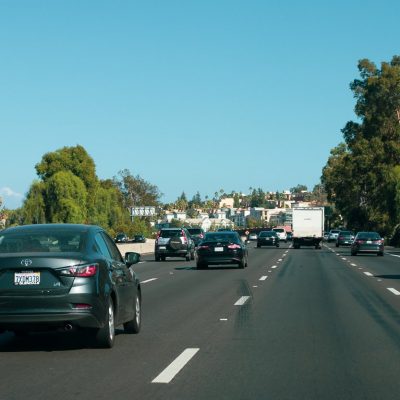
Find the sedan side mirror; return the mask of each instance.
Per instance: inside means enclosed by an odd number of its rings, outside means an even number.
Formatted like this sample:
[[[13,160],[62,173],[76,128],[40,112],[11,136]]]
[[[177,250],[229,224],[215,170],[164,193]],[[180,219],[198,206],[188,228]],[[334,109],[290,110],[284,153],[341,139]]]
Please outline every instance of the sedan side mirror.
[[[134,264],[139,263],[141,255],[139,253],[133,252],[126,252],[125,255],[125,264],[129,267]]]

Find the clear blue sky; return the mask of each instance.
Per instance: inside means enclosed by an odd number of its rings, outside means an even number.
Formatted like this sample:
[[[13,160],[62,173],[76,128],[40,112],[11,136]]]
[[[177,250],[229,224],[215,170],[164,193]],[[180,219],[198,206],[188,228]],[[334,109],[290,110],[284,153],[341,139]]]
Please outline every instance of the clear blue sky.
[[[157,186],[164,194],[163,201],[173,201],[184,191],[190,199],[198,190],[203,197],[221,189],[248,192],[249,186],[271,190],[283,190],[303,183],[311,189],[318,181],[331,149],[343,139],[340,130],[348,120],[354,119],[354,100],[348,84],[358,76],[357,61],[366,57],[378,65],[400,53],[400,2],[361,0],[246,1],[224,0],[178,1],[0,0],[0,144],[1,148],[0,193],[8,209],[19,206],[36,175],[34,166],[45,153],[67,146],[82,145],[95,161],[99,179],[113,178],[124,167]]]

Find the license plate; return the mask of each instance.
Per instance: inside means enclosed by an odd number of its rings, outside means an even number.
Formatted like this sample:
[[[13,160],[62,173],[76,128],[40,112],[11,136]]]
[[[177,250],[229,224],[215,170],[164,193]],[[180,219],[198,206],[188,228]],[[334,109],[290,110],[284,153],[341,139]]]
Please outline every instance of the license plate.
[[[159,246],[159,249],[162,250],[166,250],[166,246]]]
[[[223,252],[224,248],[222,247],[215,247],[214,250],[216,252]]]
[[[367,243],[368,244],[372,244],[372,241],[368,240]]]
[[[40,272],[22,272],[20,273],[15,273],[14,276],[14,285],[39,285],[40,283]]]

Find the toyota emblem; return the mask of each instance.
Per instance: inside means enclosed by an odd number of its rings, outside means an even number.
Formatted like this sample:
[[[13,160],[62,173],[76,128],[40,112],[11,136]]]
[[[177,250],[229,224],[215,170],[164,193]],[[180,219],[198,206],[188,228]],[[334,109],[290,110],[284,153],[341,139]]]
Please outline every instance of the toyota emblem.
[[[32,260],[30,259],[24,259],[21,261],[21,265],[22,265],[26,267],[30,266],[32,264]]]

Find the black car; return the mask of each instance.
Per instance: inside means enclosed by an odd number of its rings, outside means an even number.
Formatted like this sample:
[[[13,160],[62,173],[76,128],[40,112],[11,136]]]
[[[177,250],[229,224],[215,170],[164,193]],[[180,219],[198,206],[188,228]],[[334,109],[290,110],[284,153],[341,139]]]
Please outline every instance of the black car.
[[[145,236],[140,234],[141,235],[134,235],[133,240],[136,243],[145,243],[146,241],[146,240]]]
[[[238,233],[233,231],[220,231],[218,232],[207,232],[203,240],[199,244],[196,251],[197,269],[207,268],[211,264],[237,264],[241,268],[247,267],[248,261],[248,253],[247,248],[241,239]]]
[[[115,238],[115,243],[125,243],[129,242],[129,240],[128,236],[124,233],[118,233]]]
[[[187,261],[194,260],[195,248],[194,242],[186,228],[163,228],[158,232],[155,244],[155,261],[165,261],[166,257],[184,257]]]
[[[186,228],[190,234],[194,242],[195,246],[197,246],[200,241],[204,238],[205,233],[203,229],[201,228],[193,228],[187,227],[189,228]]]
[[[351,246],[351,255],[355,256],[359,253],[375,253],[379,256],[384,256],[384,240],[379,233],[375,232],[358,232]]]
[[[262,231],[258,234],[257,243],[257,248],[259,248],[262,246],[266,246],[266,245],[279,247],[280,237],[279,239],[278,234],[274,231]]]
[[[340,231],[336,240],[336,247],[343,246],[350,246],[352,243],[355,237],[353,232],[351,231]]]
[[[141,290],[139,281],[131,266],[139,261],[141,255],[131,252],[126,253],[124,260],[114,242],[103,229],[97,226],[66,224],[38,224],[10,228],[0,231],[0,332],[10,330],[18,335],[34,331],[61,329],[67,330],[78,329],[87,331],[95,342],[102,347],[112,347],[115,339],[115,327],[122,324],[127,333],[138,333],[141,326]]]

